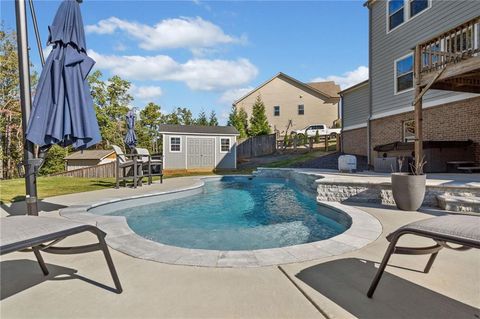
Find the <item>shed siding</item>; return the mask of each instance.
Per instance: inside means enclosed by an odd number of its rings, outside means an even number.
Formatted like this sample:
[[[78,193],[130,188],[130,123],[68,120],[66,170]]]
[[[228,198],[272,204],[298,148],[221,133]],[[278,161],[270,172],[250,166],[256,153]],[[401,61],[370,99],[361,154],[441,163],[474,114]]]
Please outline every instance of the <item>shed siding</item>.
[[[369,83],[360,87],[344,93],[342,95],[343,122],[342,127],[348,129],[349,126],[353,126],[366,124],[368,120],[369,114]]]
[[[164,136],[164,169],[186,169],[186,155],[185,151],[186,147],[186,136],[179,134],[174,135],[166,134]],[[170,152],[170,137],[178,135],[181,139],[181,152]]]
[[[171,170],[190,169],[187,164],[187,141],[187,135],[189,139],[198,137],[205,138],[205,135],[198,136],[196,135],[168,134],[164,134],[164,169]],[[215,167],[217,169],[236,169],[236,136],[211,135],[207,135],[215,139],[215,160],[216,158]],[[180,136],[182,141],[181,152],[170,152],[170,136]],[[230,153],[221,153],[221,138],[230,138],[231,144],[231,149]]]
[[[386,26],[386,1],[376,1],[372,6],[372,33],[371,46],[372,58],[370,68],[370,83],[372,91],[372,108],[373,116],[387,112],[395,112],[402,108],[410,107],[414,97],[414,90],[401,93],[397,95],[394,94],[394,61],[399,58],[411,52],[413,47],[420,42],[427,40],[464,22],[477,16],[480,11],[480,1],[441,1],[433,0],[429,9],[388,33]],[[423,97],[424,104],[433,104],[442,99],[456,97],[469,97],[473,95],[446,91],[432,90]]]

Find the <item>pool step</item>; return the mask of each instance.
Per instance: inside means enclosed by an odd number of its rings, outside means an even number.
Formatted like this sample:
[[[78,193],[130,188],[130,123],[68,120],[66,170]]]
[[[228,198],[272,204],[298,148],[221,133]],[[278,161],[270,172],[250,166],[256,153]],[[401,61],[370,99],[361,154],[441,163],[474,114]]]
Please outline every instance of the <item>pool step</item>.
[[[442,209],[450,211],[463,212],[471,212],[480,213],[480,197],[472,196],[464,197],[460,196],[444,195],[437,195],[438,205]]]

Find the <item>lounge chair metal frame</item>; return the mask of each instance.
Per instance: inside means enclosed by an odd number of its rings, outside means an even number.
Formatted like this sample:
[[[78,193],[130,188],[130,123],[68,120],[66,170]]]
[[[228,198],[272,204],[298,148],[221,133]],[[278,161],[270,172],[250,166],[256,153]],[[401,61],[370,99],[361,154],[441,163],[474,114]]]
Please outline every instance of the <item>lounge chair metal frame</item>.
[[[460,251],[464,251],[473,248],[480,249],[480,244],[475,241],[463,238],[459,238],[454,236],[416,229],[409,229],[407,225],[394,232],[387,236],[387,239],[390,243],[375,276],[367,293],[368,298],[372,298],[373,295],[382,276],[392,254],[419,255],[429,254],[431,255],[423,271],[425,273],[429,272],[440,250],[444,248]],[[403,236],[408,234],[419,236],[432,239],[437,243],[435,245],[424,247],[405,247],[397,246],[398,240]],[[448,244],[449,243],[460,245],[460,247],[453,247]]]
[[[103,252],[104,256],[116,289],[115,293],[121,293],[123,290],[121,284],[106,243],[105,238],[106,234],[98,228],[87,224],[84,225],[52,234],[48,234],[31,241],[27,245],[24,243],[16,243],[4,246],[3,245],[0,251],[0,255],[2,255],[17,251],[26,252],[33,252],[37,260],[42,271],[45,276],[49,274],[48,269],[40,252],[56,254],[78,254],[87,253],[99,250]],[[69,247],[64,246],[60,247],[53,247],[58,243],[66,238],[84,232],[89,232],[95,235],[98,239],[98,243],[86,245]],[[35,219],[39,217],[31,217]]]

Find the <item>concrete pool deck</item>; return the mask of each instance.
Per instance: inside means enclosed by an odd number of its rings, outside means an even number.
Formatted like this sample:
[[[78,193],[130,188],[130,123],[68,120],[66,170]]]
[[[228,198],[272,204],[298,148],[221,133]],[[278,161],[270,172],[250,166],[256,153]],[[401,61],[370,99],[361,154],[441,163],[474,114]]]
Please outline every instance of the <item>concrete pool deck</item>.
[[[100,285],[113,285],[101,253],[65,256],[44,254],[51,274],[44,277],[31,253],[13,253],[2,257],[0,265],[1,285],[0,317],[5,318],[199,318],[446,318],[475,317],[480,306],[480,253],[474,250],[463,252],[444,250],[440,253],[430,273],[424,274],[414,270],[423,269],[427,256],[394,256],[373,299],[368,299],[365,294],[376,268],[387,247],[386,234],[409,222],[431,217],[445,212],[429,209],[422,212],[401,212],[390,206],[355,204],[351,205],[372,215],[382,223],[383,231],[379,238],[365,247],[340,255],[280,266],[322,311],[317,310],[277,266],[254,268],[212,268],[172,265],[134,258],[112,249],[112,255],[124,289],[120,296],[105,289]],[[163,185],[157,184],[136,189],[112,189],[53,197],[43,201],[41,207],[48,211],[41,215],[60,217],[57,209],[72,205],[87,205],[106,198],[123,197],[187,187],[195,184],[197,178],[166,179]],[[92,242],[93,238],[87,235],[69,238],[67,244],[80,244]],[[21,204],[2,210],[2,216],[22,213]],[[401,244],[422,244],[424,240],[412,237],[404,237]]]

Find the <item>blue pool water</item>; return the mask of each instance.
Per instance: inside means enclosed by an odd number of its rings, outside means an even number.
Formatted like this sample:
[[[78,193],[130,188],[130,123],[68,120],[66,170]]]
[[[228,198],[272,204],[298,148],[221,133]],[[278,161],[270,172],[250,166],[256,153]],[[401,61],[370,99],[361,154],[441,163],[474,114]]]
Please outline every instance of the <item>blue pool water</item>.
[[[151,240],[170,245],[188,248],[224,250],[245,250],[273,248],[301,244],[325,239],[344,232],[350,225],[350,218],[345,214],[317,204],[315,197],[300,191],[292,182],[281,179],[230,176],[217,180],[206,181],[203,193],[179,199],[171,200],[115,211],[109,215],[125,216],[131,229],[141,236]]]

